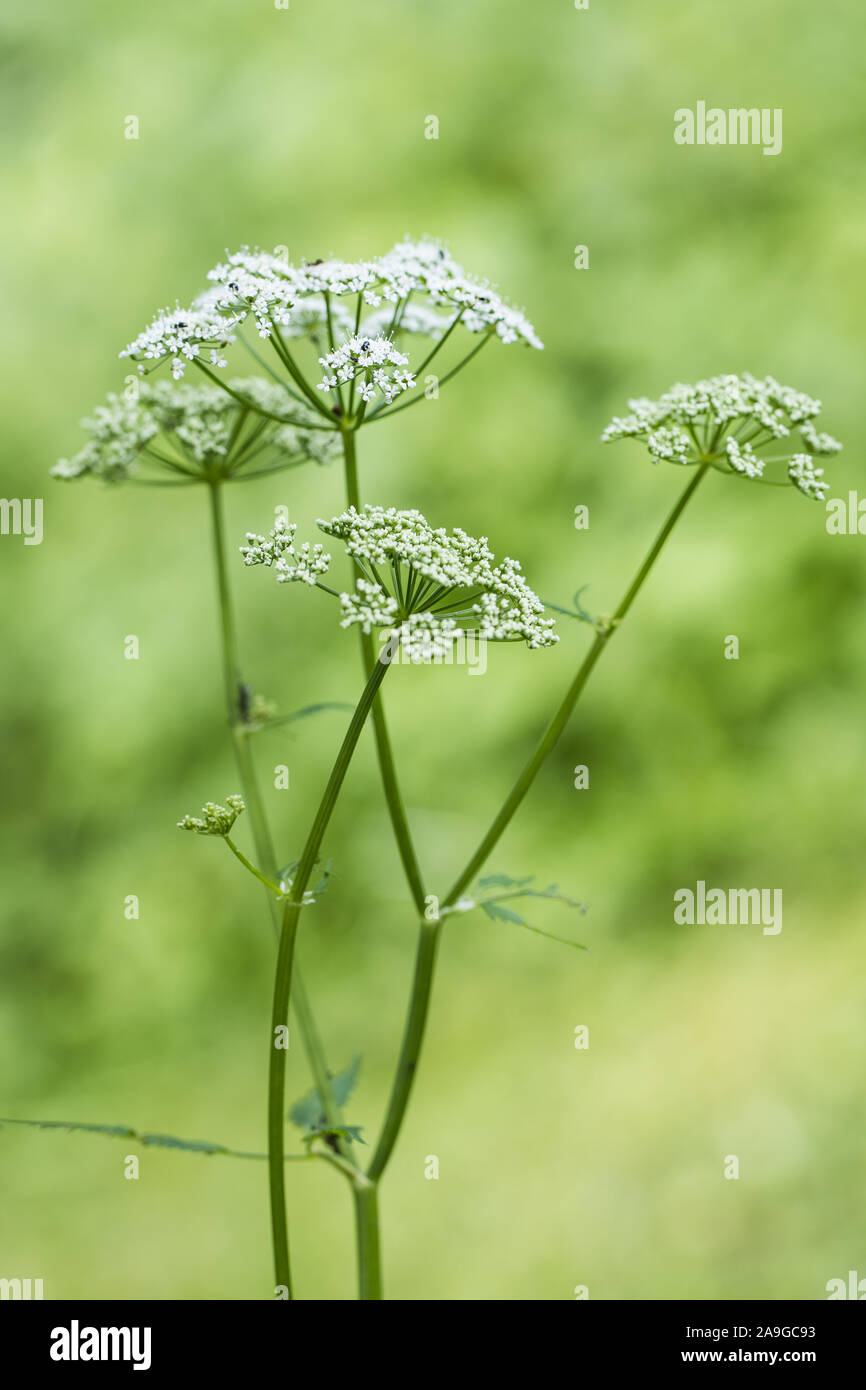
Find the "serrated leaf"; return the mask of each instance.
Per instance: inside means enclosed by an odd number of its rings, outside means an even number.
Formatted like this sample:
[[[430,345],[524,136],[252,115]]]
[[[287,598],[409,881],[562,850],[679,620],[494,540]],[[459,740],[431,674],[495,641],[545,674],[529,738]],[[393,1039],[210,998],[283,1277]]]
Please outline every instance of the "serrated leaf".
[[[89,1123],[15,1119],[9,1118],[0,1118],[0,1125],[8,1124],[31,1127],[42,1129],[58,1129],[70,1132],[76,1131],[97,1133],[113,1137],[138,1137],[136,1131],[130,1127],[118,1125],[106,1125]]]
[[[356,1054],[344,1070],[331,1079],[331,1088],[334,1099],[339,1108],[344,1108],[357,1085],[361,1067],[361,1054]]]
[[[318,1131],[326,1121],[325,1110],[319,1091],[314,1087],[290,1108],[289,1115],[290,1121],[304,1131]],[[330,1086],[333,1099],[338,1109],[343,1109],[357,1085],[361,1066],[361,1056],[357,1053],[342,1071],[330,1078]]]
[[[559,902],[584,913],[587,906],[560,893],[558,885],[553,882],[542,889],[533,887],[535,876],[531,875],[519,879],[505,874],[493,874],[478,880],[478,887],[489,895],[478,899],[477,904],[491,920],[508,922],[576,949],[587,950],[585,945],[534,926],[504,903],[521,899],[535,899]],[[492,888],[501,888],[508,891],[495,894],[488,892]]]
[[[520,878],[514,878],[506,874],[493,874],[478,879],[478,886],[483,889],[490,887],[514,888],[521,888],[533,882],[536,875],[531,875]]]
[[[291,1106],[288,1116],[291,1122],[298,1128],[304,1131],[314,1130],[320,1123],[323,1118],[322,1106],[318,1091],[314,1088],[298,1101]]]
[[[503,906],[498,900],[481,901],[480,905],[488,917],[492,920],[501,920],[524,926],[529,925],[515,911]]]
[[[138,1136],[143,1145],[210,1154],[225,1154],[230,1151],[224,1146],[207,1141],[187,1141],[173,1136],[145,1133]]]
[[[208,1155],[219,1155],[239,1158],[263,1160],[267,1158],[266,1154],[233,1149],[226,1146],[208,1141],[196,1141],[163,1134],[142,1132],[128,1126],[98,1124],[82,1122],[69,1122],[0,1118],[0,1125],[14,1125],[49,1130],[58,1130],[73,1132],[91,1133],[113,1138],[122,1138],[135,1141],[145,1146],[162,1148]],[[287,1159],[295,1159],[303,1155],[286,1155]]]

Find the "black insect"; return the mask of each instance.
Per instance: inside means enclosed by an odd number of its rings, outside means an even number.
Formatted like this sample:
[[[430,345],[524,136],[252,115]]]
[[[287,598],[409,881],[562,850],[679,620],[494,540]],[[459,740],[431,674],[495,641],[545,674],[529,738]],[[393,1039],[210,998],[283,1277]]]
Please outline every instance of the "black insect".
[[[249,723],[251,718],[252,702],[254,692],[251,686],[244,683],[239,683],[237,689],[238,709],[242,722]]]

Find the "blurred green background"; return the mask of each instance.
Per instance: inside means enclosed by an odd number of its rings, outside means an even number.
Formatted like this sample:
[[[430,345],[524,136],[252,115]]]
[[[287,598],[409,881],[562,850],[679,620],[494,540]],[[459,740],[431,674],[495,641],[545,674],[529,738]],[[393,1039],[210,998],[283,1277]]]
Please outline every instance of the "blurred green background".
[[[722,371],[768,372],[824,400],[823,425],[847,444],[830,466],[834,496],[859,486],[864,242],[862,13],[855,1],[764,0],[547,4],[304,0],[125,7],[84,0],[72,10],[38,1],[3,18],[4,496],[45,496],[44,544],[3,536],[3,854],[0,1019],[3,1115],[114,1122],[256,1149],[264,1143],[265,1070],[273,949],[258,891],[217,844],[179,834],[177,816],[238,787],[223,724],[204,495],[50,482],[50,464],[79,447],[78,419],[125,375],[116,353],[164,304],[189,300],[226,247],[288,244],[292,258],[375,256],[404,235],[432,235],[526,310],[548,346],[544,354],[493,345],[439,399],[360,437],[365,495],[488,535],[546,597],[612,610],[684,480],[628,444],[600,448],[598,434],[628,398]],[[475,915],[448,927],[416,1094],[382,1196],[387,1295],[404,1299],[570,1299],[579,1283],[595,1298],[823,1298],[826,1280],[866,1266],[863,1202],[863,840],[864,538],[827,536],[824,509],[799,494],[708,479],[597,674],[576,717],[489,868],[556,881],[590,905],[584,918],[542,903],[530,920],[587,942],[588,956]],[[128,1142],[0,1129],[0,1275],[44,1277],[47,1298],[268,1298],[272,1282],[264,1166],[143,1149],[139,1182],[123,1179]],[[385,690],[406,796],[432,890],[443,892],[487,824],[587,646],[589,630],[566,620],[555,652],[493,648],[484,680],[459,669],[395,669]],[[364,1072],[348,1118],[372,1138],[383,1113],[407,998],[415,934],[367,740],[327,838],[338,876],[304,927],[301,951],[334,1068],[362,1051]],[[358,695],[357,641],[323,620],[318,599],[237,567],[237,595],[248,674],[282,709]],[[353,1298],[351,1213],[345,1185],[323,1164],[289,1170],[295,1270],[300,1297]],[[267,794],[279,846],[297,853],[344,724],[327,714],[256,744],[262,771],[289,764],[292,788]],[[672,892],[701,878],[715,885],[783,887],[784,930],[674,926]],[[696,103],[784,108],[784,149],[676,147],[672,112]],[[307,469],[230,492],[231,537],[268,525],[278,502],[309,521],[341,507],[340,472]],[[310,1084],[296,1034],[289,1064],[292,1095]],[[575,764],[591,766],[590,791],[572,789]],[[574,531],[575,504],[590,506],[590,531]],[[723,660],[725,635],[739,635],[740,661]],[[123,638],[139,636],[141,660],[123,660]],[[574,245],[589,245],[590,269],[573,269]],[[740,1157],[740,1181],[722,1177],[727,1154]],[[576,1025],[590,1027],[590,1051],[574,1050]],[[140,140],[123,139],[126,115],[139,117]],[[128,893],[141,900],[139,921],[123,918]],[[439,140],[423,138],[427,115],[439,116]],[[428,1154],[439,1156],[439,1181],[424,1179]]]

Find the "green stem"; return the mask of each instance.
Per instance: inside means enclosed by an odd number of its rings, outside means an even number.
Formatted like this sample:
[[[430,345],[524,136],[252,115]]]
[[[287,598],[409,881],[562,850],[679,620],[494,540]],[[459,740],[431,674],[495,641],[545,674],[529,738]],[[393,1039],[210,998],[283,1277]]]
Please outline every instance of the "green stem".
[[[251,874],[273,894],[277,896],[281,896],[281,890],[279,885],[265,877],[238,848],[228,834],[223,837],[227,846],[233,854],[246,869]]]
[[[351,720],[308,835],[293,882],[291,896],[284,906],[275,979],[271,1025],[268,1096],[268,1152],[270,1200],[276,1284],[287,1288],[291,1297],[289,1262],[288,1228],[285,1203],[284,1123],[286,1054],[283,1035],[287,1022],[298,921],[306,889],[321,847],[322,841],[362,730],[391,660],[386,651],[375,663]]]
[[[410,1005],[391,1095],[379,1140],[367,1173],[370,1182],[378,1182],[386,1167],[399,1134],[407,1108],[421,1051],[426,1026],[440,936],[440,921],[423,919],[420,927]]]
[[[627,614],[660,554],[675,525],[707,471],[709,463],[700,466],[666,519],[611,621],[599,632],[535,750],[480,844],[439,908],[451,907],[475,877],[498,842],[524,798],[544,762],[562,733],[591,674],[610,638]],[[429,1008],[441,923],[424,920],[420,928],[412,996],[393,1087],[381,1134],[368,1170],[368,1178],[377,1182],[387,1165],[402,1126],[419,1060]]]
[[[372,714],[377,755],[383,787],[397,847],[416,910],[421,914],[425,903],[425,892],[422,875],[414,847],[397,775],[382,697],[378,696],[374,704]],[[344,468],[347,504],[360,511],[360,498],[355,432],[346,429],[343,433]],[[370,674],[376,659],[372,634],[361,632],[362,659],[365,673]]]
[[[278,867],[276,854],[262,800],[250,742],[250,732],[241,718],[240,700],[243,684],[239,668],[234,615],[227,569],[221,482],[217,480],[210,484],[212,542],[216,569],[227,721],[232,734],[232,741],[243,794],[249,816],[257,858],[267,874],[277,875]],[[292,1000],[304,1049],[328,1125],[337,1128],[341,1123],[341,1112],[334,1099],[326,1057],[301,969],[296,967],[293,974]],[[280,934],[279,902],[269,890],[267,900],[275,934]],[[340,1149],[344,1156],[351,1154],[351,1145],[341,1140]]]
[[[359,1267],[359,1299],[363,1301],[382,1300],[382,1289],[378,1207],[378,1190],[376,1184],[363,1178],[357,1178],[353,1184],[353,1194]]]

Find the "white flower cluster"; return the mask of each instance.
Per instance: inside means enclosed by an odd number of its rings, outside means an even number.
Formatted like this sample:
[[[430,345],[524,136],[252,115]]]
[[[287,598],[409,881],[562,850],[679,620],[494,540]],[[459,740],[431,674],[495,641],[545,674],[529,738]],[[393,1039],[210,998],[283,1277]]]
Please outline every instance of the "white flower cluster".
[[[688,466],[706,461],[723,471],[730,471],[748,479],[762,481],[768,460],[760,451],[797,432],[808,451],[773,457],[772,461],[788,462],[788,479],[810,498],[821,498],[828,485],[822,482],[823,470],[813,468],[811,456],[837,453],[843,446],[829,435],[817,431],[813,422],[821,410],[821,402],[768,376],[761,380],[747,374],[718,376],[692,385],[677,384],[657,400],[642,398],[629,400],[629,415],[614,418],[602,434],[602,441],[631,437],[645,443],[654,462],[664,460]]]
[[[461,530],[433,529],[419,511],[367,506],[360,512],[354,508],[318,525],[326,534],[342,541],[359,574],[353,591],[339,594],[342,627],[360,625],[366,633],[376,628],[387,628],[414,661],[445,655],[452,644],[469,630],[491,641],[524,641],[531,649],[555,645],[554,621],[544,617],[544,605],[523,579],[519,562],[507,558],[497,565],[485,538],[476,539]],[[241,552],[246,564],[273,567],[279,580],[316,584],[329,567],[331,558],[320,545],[295,546],[295,525],[280,519],[267,537],[249,532]]]
[[[647,437],[647,444],[654,462],[668,461],[684,465],[688,463],[693,444],[689,436],[678,427],[662,427],[651,432]]]
[[[807,496],[819,501],[823,501],[829,488],[829,484],[824,479],[824,469],[815,467],[811,456],[806,454],[795,454],[788,464],[788,473],[791,480],[797,488]]]
[[[160,430],[157,420],[137,402],[130,401],[112,393],[108,395],[106,404],[95,407],[93,415],[81,421],[81,426],[91,435],[82,449],[71,458],[61,458],[50,471],[52,476],[66,480],[74,479],[90,474],[112,482],[128,478],[141,451]]]
[[[360,624],[365,632],[369,632],[374,628],[390,628],[398,622],[400,606],[397,599],[386,592],[382,585],[362,578],[358,578],[354,593],[341,593],[340,598],[342,613],[341,626],[346,627],[355,624]]]
[[[554,645],[553,621],[544,617],[544,605],[522,577],[519,563],[507,558],[497,565],[485,538],[477,539],[460,530],[434,529],[419,511],[368,506],[359,512],[354,507],[327,522],[317,523],[325,533],[341,540],[362,574],[354,594],[341,595],[343,627],[358,622],[366,632],[375,626],[395,627],[411,655],[416,647],[428,653],[433,640],[445,647],[469,630],[495,641],[524,640],[532,649]]]
[[[751,443],[740,444],[734,437],[729,437],[725,442],[726,454],[731,467],[737,472],[751,478],[760,478],[764,473],[765,462],[754,453]]]
[[[339,383],[347,383],[360,378],[359,395],[364,402],[371,402],[379,390],[390,404],[397,395],[416,386],[415,378],[407,369],[409,358],[398,351],[392,342],[384,336],[368,337],[354,333],[342,344],[318,360],[325,370],[325,376],[317,388],[323,391],[332,390]]]
[[[504,343],[521,342],[538,349],[544,346],[524,314],[511,306],[487,283],[468,274],[439,243],[405,240],[379,258],[352,263],[332,258],[294,266],[276,254],[244,247],[208,272],[209,286],[188,309],[165,310],[120,354],[138,362],[141,370],[170,358],[174,375],[182,377],[186,363],[206,354],[209,366],[224,366],[223,349],[234,340],[236,327],[251,317],[261,338],[270,337],[276,327],[285,338],[309,336],[317,341],[325,326],[342,337],[356,330],[368,338],[399,331],[438,338],[457,317],[470,333],[493,333]],[[359,296],[357,311],[351,312],[339,301],[347,296]],[[371,311],[369,321],[359,321],[363,309]]]
[[[81,450],[70,459],[61,459],[51,471],[53,476],[69,480],[89,474],[114,483],[135,476],[143,452],[159,435],[174,445],[176,456],[176,472],[193,475],[218,462],[227,477],[245,468],[248,456],[242,453],[245,441],[238,429],[242,407],[238,400],[219,387],[162,382],[133,384],[136,388],[133,397],[112,395],[81,423],[90,436]],[[312,412],[292,399],[280,385],[257,379],[230,381],[231,390],[249,401],[253,420],[259,412],[298,420],[296,425],[269,420],[255,436],[255,457],[267,450],[289,461],[312,459],[322,464],[331,460],[337,446],[331,434],[307,427],[314,419]],[[158,464],[162,471],[171,471],[170,462]]]
[[[209,802],[203,807],[201,817],[185,815],[176,825],[196,833],[223,837],[229,834],[237,818],[246,809],[242,796],[234,794],[227,797],[225,805]]]
[[[384,284],[389,291],[384,297],[400,299],[412,294],[426,296],[429,306],[450,306],[463,312],[461,322],[471,332],[494,331],[505,344],[520,341],[536,349],[542,349],[544,345],[523,313],[508,305],[489,284],[469,275],[441,245],[431,240],[414,241],[407,239],[395,245],[377,264]]]
[[[209,364],[216,367],[226,366],[222,351],[235,339],[234,329],[242,319],[242,314],[224,314],[202,302],[187,309],[179,307],[162,310],[149,326],[119,354],[121,358],[128,357],[138,363],[140,372],[146,371],[145,363],[151,360],[155,366],[169,357],[173,376],[177,380],[183,377],[186,363],[195,360],[206,349]]]
[[[312,546],[307,542],[296,548],[294,541],[297,525],[286,521],[280,517],[268,537],[250,532],[246,534],[247,544],[240,549],[246,566],[262,565],[274,568],[279,582],[303,582],[313,586],[318,582],[318,577],[328,571],[331,559],[320,543]]]

